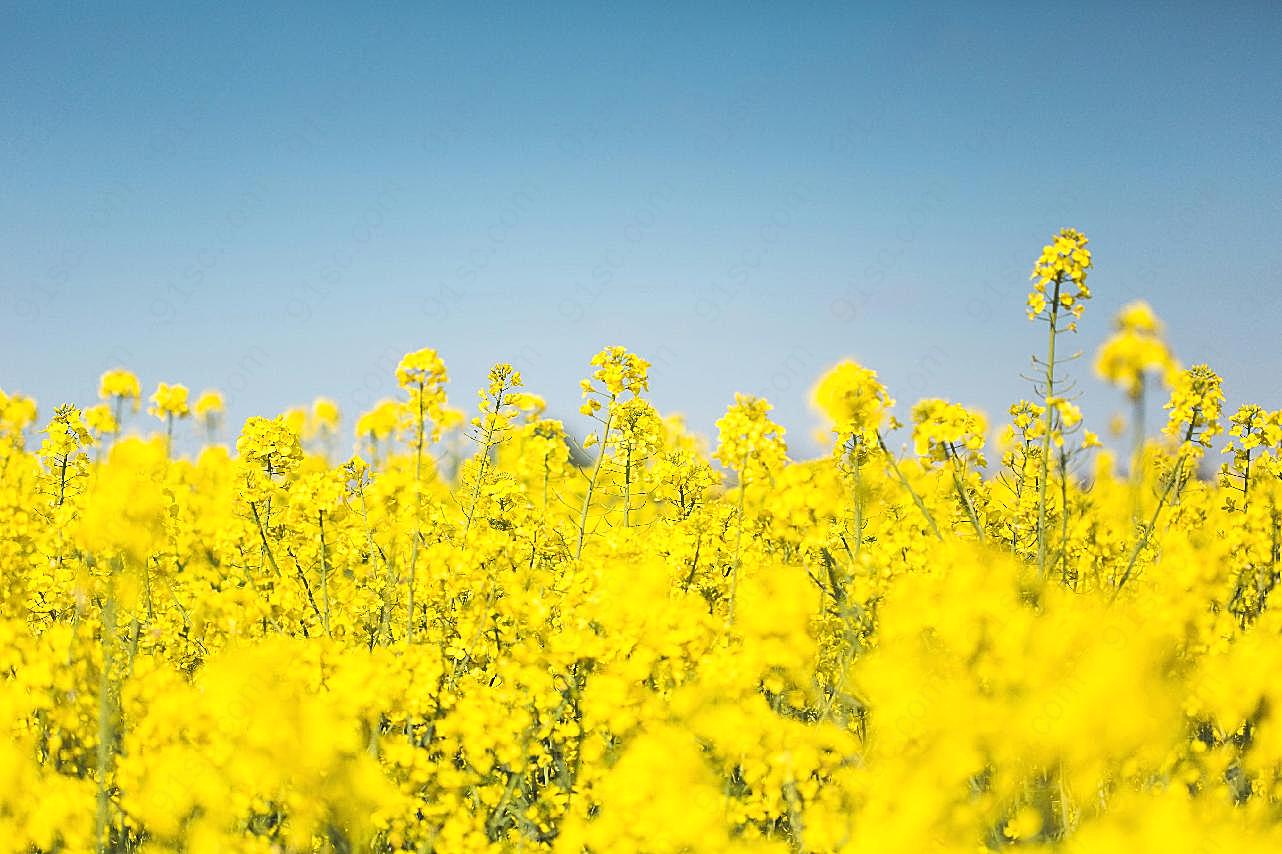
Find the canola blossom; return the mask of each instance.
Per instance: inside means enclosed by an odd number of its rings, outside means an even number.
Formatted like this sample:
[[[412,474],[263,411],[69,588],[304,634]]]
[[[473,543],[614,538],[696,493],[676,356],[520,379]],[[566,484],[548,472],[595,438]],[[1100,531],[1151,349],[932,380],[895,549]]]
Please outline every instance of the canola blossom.
[[[1226,413],[1221,378],[1205,363],[1180,370],[1148,305],[1128,305],[1095,365],[1140,414],[1146,396],[1169,386],[1166,425],[1148,432],[1137,422],[1128,454],[1109,453],[1085,426],[1055,344],[1083,321],[1093,260],[1082,233],[1066,229],[1036,257],[1027,314],[1049,328],[1041,376],[998,424],[963,403],[930,397],[902,410],[872,368],[847,359],[816,380],[812,397],[832,453],[799,460],[765,398],[733,394],[712,444],[651,403],[647,360],[620,346],[605,347],[585,365],[581,411],[596,426],[579,442],[510,364],[495,364],[470,416],[448,402],[446,364],[428,348],[387,367],[387,398],[355,418],[351,435],[334,401],[248,421],[223,445],[223,395],[162,383],[146,403],[138,377],[120,368],[102,375],[99,402],[44,411],[22,394],[0,391],[0,723],[0,850],[17,852],[612,851],[914,852],[1018,849],[1075,852],[1282,849],[1282,611],[1269,607],[1282,564],[1282,413],[1251,404]],[[190,457],[178,452],[190,435],[203,443]]]

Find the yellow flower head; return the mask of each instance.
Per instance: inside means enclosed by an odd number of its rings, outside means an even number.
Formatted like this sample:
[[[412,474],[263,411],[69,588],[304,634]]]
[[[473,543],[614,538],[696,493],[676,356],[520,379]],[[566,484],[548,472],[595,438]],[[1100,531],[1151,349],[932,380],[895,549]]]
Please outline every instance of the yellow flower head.
[[[478,390],[477,416],[472,417],[470,424],[476,432],[473,438],[483,443],[497,441],[500,435],[504,434],[520,411],[518,404],[518,389],[524,384],[521,375],[510,363],[496,363],[489,371],[486,388]]]
[[[1120,329],[1155,335],[1161,334],[1163,325],[1149,304],[1143,300],[1135,300],[1122,307],[1116,318],[1116,325]]]
[[[290,429],[301,437],[305,434],[307,430],[308,412],[304,408],[295,406],[285,410],[281,415]]]
[[[518,392],[511,395],[511,404],[526,415],[529,420],[538,420],[546,410],[548,402],[540,395],[528,392]]]
[[[225,402],[222,393],[216,390],[205,390],[200,394],[192,408],[194,413],[198,418],[205,419],[221,414],[225,411]]]
[[[569,462],[569,445],[562,422],[554,419],[539,419],[524,425],[517,431],[517,444],[521,451],[515,462],[515,467],[522,478],[532,481],[559,476],[567,470]]]
[[[0,388],[0,433],[15,434],[25,430],[30,424],[34,423],[37,417],[37,407],[34,399],[19,394],[9,395]]]
[[[139,410],[141,395],[141,388],[139,380],[135,374],[122,368],[118,368],[103,373],[100,379],[98,395],[101,400],[119,399],[131,401],[134,411]]]
[[[1033,440],[1045,434],[1045,423],[1044,419],[1045,407],[1025,400],[1022,400],[1010,407],[1009,412],[1012,418],[1012,425],[1026,441]]]
[[[285,415],[271,419],[255,416],[246,420],[236,444],[236,451],[244,463],[269,474],[285,474],[297,467],[303,457],[299,434],[290,427]]]
[[[987,425],[985,416],[978,411],[941,399],[925,399],[918,402],[912,409],[914,449],[917,454],[938,462],[959,458],[981,465],[985,464],[982,453]]]
[[[1124,306],[1115,320],[1116,332],[1100,347],[1096,357],[1095,369],[1098,376],[1110,383],[1121,388],[1132,398],[1138,397],[1142,391],[1145,377],[1150,373],[1158,373],[1167,384],[1172,383],[1179,369],[1177,362],[1161,335],[1163,325],[1146,302],[1138,301]]]
[[[1045,246],[1035,264],[1031,277],[1034,284],[1027,301],[1029,319],[1057,315],[1060,308],[1070,311],[1074,318],[1080,318],[1084,310],[1084,302],[1092,296],[1086,282],[1087,275],[1092,266],[1091,252],[1085,247],[1088,241],[1085,235],[1074,229],[1061,229],[1049,245]],[[1057,303],[1048,310],[1049,301]]]
[[[65,405],[56,409],[54,417],[44,431],[46,437],[40,451],[41,456],[47,459],[61,458],[73,453],[80,448],[94,445],[94,441],[85,422],[81,410],[71,405]]]
[[[654,406],[642,398],[634,398],[628,401],[616,404],[615,420],[619,430],[613,434],[619,453],[629,455],[634,459],[643,459],[657,452],[662,442],[662,420]]]
[[[375,404],[373,408],[359,416],[356,423],[355,430],[358,437],[368,437],[377,440],[384,440],[391,436],[399,425],[403,410],[401,404],[393,400],[385,399]]]
[[[429,390],[437,390],[443,387],[448,380],[448,375],[443,361],[435,350],[430,348],[424,348],[405,355],[396,368],[397,383],[406,390],[418,389]]]
[[[189,391],[186,386],[179,384],[171,385],[161,381],[150,399],[153,405],[147,411],[154,416],[163,420],[169,417],[182,418],[187,417],[190,413],[188,402]]]
[[[787,448],[784,439],[785,429],[768,418],[773,406],[763,398],[736,393],[734,402],[716,423],[719,433],[718,447],[714,456],[722,464],[739,473],[741,481],[747,482],[750,474],[756,471],[766,474],[779,468],[786,460]]]
[[[1219,419],[1224,401],[1221,378],[1206,363],[1193,366],[1180,374],[1175,381],[1170,400],[1163,406],[1169,411],[1168,422],[1162,432],[1181,441],[1181,452],[1199,455],[1200,450],[1211,446],[1211,440],[1222,431]]]
[[[505,394],[509,390],[523,386],[523,380],[520,373],[509,363],[498,363],[491,367],[487,379],[487,388],[489,395],[494,396]]]
[[[93,433],[100,435],[109,435],[118,432],[119,426],[109,405],[104,403],[93,406],[85,409],[83,414],[85,423]]]
[[[650,363],[620,346],[611,346],[605,348],[591,358],[590,364],[595,368],[591,377],[581,381],[581,389],[585,402],[581,408],[584,415],[592,415],[599,411],[602,405],[598,397],[616,398],[625,392],[637,395],[648,389],[648,371]]]
[[[1230,417],[1228,433],[1231,439],[1222,452],[1232,455],[1232,461],[1221,468],[1221,483],[1232,488],[1240,488],[1245,492],[1249,489],[1252,473],[1252,459],[1263,454],[1263,469],[1275,477],[1282,476],[1282,462],[1277,455],[1282,443],[1282,411],[1271,412],[1256,404],[1244,404]],[[1258,477],[1261,468],[1257,466],[1255,472]]]
[[[439,439],[446,415],[446,387],[448,376],[444,363],[436,351],[428,347],[405,355],[396,368],[397,383],[409,393],[409,399],[404,405],[404,417],[422,441]]]
[[[319,397],[314,400],[309,421],[309,432],[313,434],[321,432],[332,433],[337,432],[341,419],[341,412],[336,402],[326,397]]]
[[[877,372],[845,359],[825,373],[811,391],[811,406],[828,418],[839,449],[854,440],[869,445],[877,444],[877,435],[894,401],[877,378]]]

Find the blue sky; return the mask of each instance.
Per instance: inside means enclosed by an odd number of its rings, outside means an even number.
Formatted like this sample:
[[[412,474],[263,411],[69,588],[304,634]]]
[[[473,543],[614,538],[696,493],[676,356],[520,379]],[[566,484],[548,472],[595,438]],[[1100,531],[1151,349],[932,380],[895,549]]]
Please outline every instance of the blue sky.
[[[572,414],[588,358],[604,344],[621,343],[653,359],[653,399],[707,433],[736,390],[769,396],[802,450],[809,447],[808,385],[830,363],[849,355],[879,370],[904,409],[919,396],[944,396],[984,408],[996,422],[1029,387],[1020,377],[1045,334],[1022,315],[1028,269],[1043,243],[1062,225],[1085,230],[1095,252],[1094,299],[1073,345],[1092,353],[1120,304],[1143,295],[1164,318],[1180,358],[1220,369],[1231,401],[1282,407],[1282,6],[1261,4],[1075,4],[913,5],[860,9],[820,4],[504,7],[349,6],[4,4],[0,25],[0,387],[34,394],[44,405],[91,398],[99,372],[122,363],[144,378],[226,390],[233,422],[329,394],[351,414],[395,390],[393,367],[401,352],[433,345],[451,367],[453,400],[468,407],[489,364],[511,359],[559,414]],[[1082,380],[1087,416],[1099,428],[1121,401],[1091,378],[1087,359],[1070,369]]]

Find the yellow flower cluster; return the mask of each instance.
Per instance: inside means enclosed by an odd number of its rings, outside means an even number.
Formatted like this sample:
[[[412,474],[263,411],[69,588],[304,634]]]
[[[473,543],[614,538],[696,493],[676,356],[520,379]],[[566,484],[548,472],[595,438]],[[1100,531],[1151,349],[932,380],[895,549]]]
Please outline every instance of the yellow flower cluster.
[[[170,385],[161,381],[150,399],[152,404],[148,412],[161,420],[187,417],[191,411],[188,404],[189,390],[181,384]]]
[[[1046,314],[1049,308],[1052,321],[1060,309],[1068,310],[1075,319],[1083,315],[1085,301],[1092,297],[1085,281],[1093,263],[1091,253],[1086,247],[1088,240],[1084,234],[1074,229],[1066,228],[1060,231],[1051,242],[1045,246],[1035,264],[1031,277],[1034,284],[1027,300],[1028,318],[1035,319]]]
[[[828,371],[812,389],[811,404],[832,424],[831,431],[835,438],[835,451],[839,455],[853,451],[855,446],[878,446],[881,429],[886,425],[895,402],[878,380],[876,372],[850,360],[844,360]]]
[[[1249,501],[1253,464],[1258,478],[1262,468],[1265,476],[1282,477],[1282,459],[1277,455],[1282,446],[1282,410],[1270,412],[1255,404],[1247,404],[1240,407],[1230,418],[1229,434],[1232,438],[1224,449],[1224,454],[1232,454],[1232,459],[1221,467],[1220,476],[1222,484],[1227,488],[1240,490],[1242,503]],[[1235,507],[1236,497],[1230,497],[1225,500],[1230,509]]]
[[[129,401],[136,412],[140,404],[141,394],[141,385],[136,375],[124,369],[113,369],[103,373],[100,379],[99,397],[103,400]]]
[[[719,433],[719,440],[715,455],[716,460],[738,473],[745,483],[759,473],[763,477],[767,477],[783,465],[786,459],[787,450],[784,438],[785,429],[770,419],[771,404],[764,399],[742,394],[736,394],[734,403],[716,423]]]
[[[447,372],[443,361],[434,349],[426,348],[405,355],[396,369],[396,378],[399,386],[410,394],[411,399],[408,411],[402,419],[411,425],[418,457],[421,461],[423,447],[427,441],[438,441],[445,419]]]
[[[1142,300],[1125,305],[1116,318],[1116,332],[1098,351],[1095,369],[1099,376],[1122,389],[1133,398],[1141,395],[1146,375],[1156,372],[1168,386],[1173,382],[1179,367],[1170,349],[1161,336],[1162,324],[1148,304]]]
[[[23,432],[36,420],[38,412],[35,400],[20,394],[7,394],[0,388],[0,431],[20,442]]]
[[[1168,422],[1163,431],[1169,436],[1178,437],[1185,449],[1211,447],[1213,438],[1223,431],[1219,419],[1224,401],[1221,378],[1205,364],[1199,364],[1179,374],[1174,383],[1171,397],[1165,407],[1169,411]]]
[[[1051,389],[1012,406],[995,466],[984,463],[987,424],[976,411],[936,398],[912,406],[912,440],[892,441],[894,403],[872,370],[844,361],[818,380],[813,396],[837,449],[816,459],[793,459],[766,400],[738,394],[719,423],[715,449],[652,404],[646,360],[618,346],[593,357],[583,389],[597,433],[580,444],[506,362],[494,366],[470,421],[446,406],[444,362],[430,349],[408,355],[395,372],[403,393],[355,419],[358,457],[331,461],[342,414],[324,398],[300,417],[249,418],[232,447],[208,443],[190,458],[171,453],[167,435],[187,401],[170,386],[155,395],[166,436],[112,435],[92,412],[61,405],[37,431],[34,401],[0,391],[0,770],[0,849],[25,852],[610,851],[1059,851],[1282,851],[1282,609],[1270,607],[1282,564],[1282,414],[1248,404],[1227,419],[1229,461],[1215,480],[1200,479],[1195,462],[1221,431],[1221,379],[1202,364],[1174,378],[1168,429],[1143,445],[1144,465],[1120,475],[1105,452],[1090,460],[1077,406]],[[1072,232],[1039,262],[1051,282],[1081,282],[1090,259]],[[102,385],[106,406],[139,399],[137,378],[114,371]]]
[[[925,399],[914,405],[912,412],[914,450],[920,456],[939,462],[945,462],[961,456],[981,466],[985,464],[982,455],[987,427],[986,420],[982,413],[942,399]]]
[[[603,407],[602,399],[609,401],[617,400],[625,391],[635,396],[648,389],[648,362],[620,346],[612,346],[604,349],[591,358],[591,364],[595,369],[591,377],[581,381],[581,390],[585,401],[580,411],[585,415],[596,415]]]
[[[220,414],[225,411],[225,401],[223,395],[218,390],[206,390],[201,393],[192,408],[195,415],[201,418],[206,418]]]

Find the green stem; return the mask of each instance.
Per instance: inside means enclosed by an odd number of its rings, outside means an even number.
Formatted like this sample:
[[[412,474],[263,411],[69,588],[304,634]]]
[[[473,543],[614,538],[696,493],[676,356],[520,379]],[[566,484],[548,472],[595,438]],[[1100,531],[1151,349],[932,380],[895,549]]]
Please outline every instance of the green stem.
[[[598,456],[585,495],[578,526],[578,535],[575,556],[576,560],[580,558],[583,550],[586,533],[587,520],[592,499],[604,461],[609,434],[612,425],[615,396],[611,395],[605,425],[600,441]]]
[[[879,445],[897,478],[908,493],[923,516],[937,539],[942,540],[942,536],[936,523],[928,509],[902,472],[894,456],[887,447],[881,434],[877,434]]]
[[[1061,496],[1061,532],[1060,553],[1061,579],[1067,583],[1068,569],[1069,515],[1069,486],[1067,472],[1067,453],[1061,450],[1059,461]]]
[[[122,423],[123,411],[123,397],[117,394],[114,398],[114,415],[116,430],[112,437],[109,447],[114,444],[116,439],[123,431]]]
[[[415,587],[416,565],[419,549],[419,536],[416,530],[412,536],[412,544],[408,578],[407,615],[407,622],[406,641],[407,645],[413,645],[415,604]]]
[[[735,614],[735,609],[737,590],[737,581],[741,559],[742,544],[744,523],[744,514],[747,479],[747,466],[749,454],[745,452],[740,470],[739,492],[737,506],[737,529],[735,555],[731,571],[729,596],[727,625],[733,625]]]
[[[1056,275],[1050,308],[1048,328],[1048,355],[1046,364],[1045,411],[1045,429],[1042,448],[1038,503],[1038,556],[1039,576],[1044,577],[1046,571],[1047,549],[1047,483],[1050,471],[1049,458],[1054,422],[1055,409],[1052,404],[1054,396],[1054,376],[1058,311],[1059,307],[1061,282],[1060,277]]]
[[[501,389],[496,396],[491,421],[487,424],[481,451],[473,492],[466,516],[464,536],[469,532],[476,511],[489,458],[494,442],[494,436],[502,402],[503,390]]]
[[[420,382],[417,395],[418,411],[416,440],[414,509],[415,515],[415,529],[413,533],[411,556],[408,575],[406,644],[412,646],[414,630],[415,598],[416,566],[419,549],[419,523],[421,516],[421,495],[422,461],[425,441],[424,400],[424,383]]]
[[[1111,598],[1115,600],[1131,576],[1139,555],[1146,544],[1170,495],[1179,479],[1184,461],[1182,457],[1172,472],[1171,477],[1154,510],[1151,517],[1144,527],[1131,552],[1125,569]]]
[[[97,715],[98,738],[96,762],[97,794],[95,836],[99,853],[107,851],[110,820],[110,793],[108,781],[112,768],[116,732],[111,673],[114,663],[116,604],[114,593],[114,576],[115,570],[113,565],[109,579],[101,615],[102,624],[101,630],[102,663],[99,677]]]
[[[1132,450],[1130,472],[1132,499],[1132,520],[1137,522],[1142,513],[1142,493],[1144,477],[1144,461],[1143,457],[1145,433],[1145,382],[1142,373],[1136,394],[1132,396],[1133,424]]]
[[[328,582],[328,573],[327,550],[324,527],[324,511],[318,511],[318,517],[320,544],[321,580],[323,607],[322,621],[326,634],[331,636],[330,623],[330,613],[331,609]]]
[[[855,535],[856,539],[854,551],[854,557],[858,558],[862,548],[864,523],[863,518],[863,503],[861,467],[858,457],[859,448],[857,444],[851,455],[853,468],[854,490],[854,509]]]
[[[950,459],[950,467],[955,489],[973,527],[979,542],[983,543],[985,539],[981,523],[971,497],[964,483],[964,465],[954,449],[949,444],[945,446],[946,452]]]
[[[1131,552],[1124,572],[1118,583],[1110,601],[1115,600],[1131,576],[1139,555],[1148,541],[1163,509],[1168,499],[1179,483],[1186,457],[1181,453],[1168,482],[1149,521],[1142,530],[1141,534]],[[1195,408],[1189,427],[1185,434],[1181,449],[1191,440],[1198,418],[1198,410]]]
[[[629,448],[625,457],[624,474],[624,528],[630,527],[631,476],[632,465],[631,448]]]

